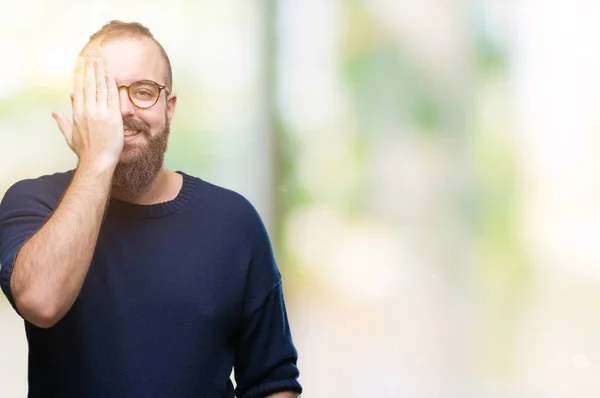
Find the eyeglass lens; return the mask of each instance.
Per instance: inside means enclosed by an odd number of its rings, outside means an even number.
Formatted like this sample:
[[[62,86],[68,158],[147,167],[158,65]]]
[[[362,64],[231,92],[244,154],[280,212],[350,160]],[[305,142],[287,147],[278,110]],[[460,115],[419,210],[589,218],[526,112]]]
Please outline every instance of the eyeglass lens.
[[[160,93],[159,87],[151,83],[147,82],[136,82],[130,86],[129,90],[129,94],[132,101],[136,106],[143,108],[149,107],[153,105],[157,100]]]

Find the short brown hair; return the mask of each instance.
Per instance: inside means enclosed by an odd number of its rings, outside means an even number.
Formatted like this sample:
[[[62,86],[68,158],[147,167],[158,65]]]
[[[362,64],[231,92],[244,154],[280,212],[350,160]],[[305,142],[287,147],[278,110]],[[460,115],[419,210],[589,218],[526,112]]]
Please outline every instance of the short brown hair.
[[[165,85],[171,93],[172,89],[172,81],[173,83],[171,63],[168,56],[162,45],[155,39],[153,35],[147,27],[138,22],[125,22],[118,20],[111,20],[104,25],[96,32],[91,35],[87,43],[82,50],[80,54],[83,54],[90,43],[95,40],[100,40],[101,44],[109,40],[117,38],[147,38],[152,40],[157,45],[162,56],[166,64],[167,70]]]

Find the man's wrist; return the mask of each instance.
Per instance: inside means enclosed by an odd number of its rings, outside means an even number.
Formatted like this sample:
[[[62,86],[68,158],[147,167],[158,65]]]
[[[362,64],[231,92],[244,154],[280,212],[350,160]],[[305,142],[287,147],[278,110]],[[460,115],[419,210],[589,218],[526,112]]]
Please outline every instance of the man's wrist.
[[[118,163],[118,159],[114,159],[110,157],[106,156],[98,156],[94,157],[88,156],[81,156],[79,159],[78,169],[87,174],[90,174],[98,177],[102,177],[102,176],[111,178]]]

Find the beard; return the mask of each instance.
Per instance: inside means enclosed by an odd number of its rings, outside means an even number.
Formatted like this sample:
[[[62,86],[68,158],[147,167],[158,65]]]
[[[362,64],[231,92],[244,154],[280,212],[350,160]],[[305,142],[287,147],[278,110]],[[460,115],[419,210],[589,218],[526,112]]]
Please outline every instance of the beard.
[[[165,152],[166,153],[170,131],[170,120],[165,117],[165,126],[156,135],[152,135],[150,131],[150,126],[145,122],[128,117],[129,118],[123,119],[123,128],[135,131],[145,139],[146,142],[133,144],[130,148],[125,143],[121,159],[114,172],[112,184],[112,190],[117,192],[119,196],[125,199],[133,199],[144,193],[148,189],[163,165]]]

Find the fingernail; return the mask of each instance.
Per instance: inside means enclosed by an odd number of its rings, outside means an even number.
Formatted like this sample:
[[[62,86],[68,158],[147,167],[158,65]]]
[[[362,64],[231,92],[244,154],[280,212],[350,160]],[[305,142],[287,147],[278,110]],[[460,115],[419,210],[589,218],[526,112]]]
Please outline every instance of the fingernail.
[[[93,50],[88,50],[88,53],[87,53],[89,57],[93,57],[95,54]]]

